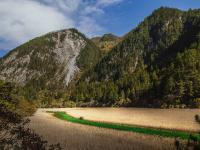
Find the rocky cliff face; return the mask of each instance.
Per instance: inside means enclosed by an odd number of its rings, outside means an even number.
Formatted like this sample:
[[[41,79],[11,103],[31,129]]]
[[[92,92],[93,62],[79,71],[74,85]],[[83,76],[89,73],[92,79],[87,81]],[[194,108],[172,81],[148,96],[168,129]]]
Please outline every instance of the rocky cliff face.
[[[71,31],[67,30],[66,31],[56,32],[57,36],[58,37],[54,38],[55,44],[56,42],[55,49],[53,49],[53,51],[56,55],[56,59],[58,64],[65,67],[64,68],[64,69],[59,72],[57,72],[57,76],[61,76],[60,77],[64,76],[64,81],[63,81],[65,85],[68,85],[70,81],[74,78],[74,76],[78,71],[79,73],[79,69],[76,63],[76,60],[79,55],[81,50],[86,47],[86,40],[82,37],[80,36],[76,33],[72,34]],[[61,39],[63,35],[64,36],[63,39]]]
[[[41,37],[36,38],[18,47],[12,51],[7,55],[1,59],[0,66],[0,79],[7,80],[18,83],[22,85],[28,85],[26,84],[35,85],[38,87],[42,87],[56,85],[61,87],[68,86],[72,80],[76,77],[78,73],[83,72],[91,67],[79,67],[78,63],[79,59],[86,59],[87,62],[87,57],[90,57],[90,51],[96,55],[95,59],[90,59],[87,63],[90,64],[95,64],[97,60],[96,59],[99,55],[97,47],[93,48],[94,46],[86,37],[74,29],[65,30],[54,32],[52,32]],[[84,51],[89,53],[86,58],[81,58]]]

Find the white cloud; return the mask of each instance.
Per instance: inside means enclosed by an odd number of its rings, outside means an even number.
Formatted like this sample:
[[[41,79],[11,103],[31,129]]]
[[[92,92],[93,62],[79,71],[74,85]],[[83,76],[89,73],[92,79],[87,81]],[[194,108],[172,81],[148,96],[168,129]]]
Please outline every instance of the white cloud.
[[[74,21],[70,18],[57,11],[57,10],[51,7],[41,4],[37,2],[26,0],[1,0],[0,5],[0,19],[1,17],[0,26],[0,38],[4,39],[10,46],[5,47],[7,48],[11,48],[28,40],[31,38],[35,37],[53,30],[56,30],[64,28],[68,28],[74,26]],[[4,49],[4,47],[0,47],[0,49]],[[1,43],[0,45],[5,45]]]
[[[64,12],[71,13],[72,13],[77,10],[82,3],[82,0],[41,0],[43,1],[39,0],[38,1],[40,2],[48,5],[52,7],[58,8],[58,10],[60,10]]]
[[[97,20],[99,15],[104,15],[104,8],[112,5],[117,4],[123,0],[93,0],[95,1],[87,0],[0,0],[0,19],[1,17],[0,26],[0,49],[11,49],[25,42],[30,39],[52,31],[61,29],[74,27],[77,28],[88,36],[93,36],[98,34],[105,29],[100,26]]]
[[[95,6],[89,6],[85,7],[85,9],[83,11],[83,13],[84,15],[96,13],[99,14],[103,14],[104,12],[102,9]]]
[[[97,5],[102,6],[107,6],[119,3],[123,1],[124,0],[98,0]]]
[[[82,32],[86,34],[87,36],[91,37],[96,35],[98,35],[96,34],[100,32],[104,30],[103,29],[100,25],[99,26],[95,20],[89,17],[81,17],[80,21],[78,25],[78,29]]]

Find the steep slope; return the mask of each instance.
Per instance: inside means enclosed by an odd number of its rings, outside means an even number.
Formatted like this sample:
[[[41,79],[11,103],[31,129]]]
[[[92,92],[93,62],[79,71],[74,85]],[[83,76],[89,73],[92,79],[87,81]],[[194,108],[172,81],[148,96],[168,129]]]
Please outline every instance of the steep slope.
[[[185,105],[193,107],[197,106],[199,102],[200,92],[200,54],[200,10],[190,10],[187,12],[181,11],[177,9],[165,8],[161,8],[154,11],[151,16],[147,17],[138,27],[127,34],[122,41],[97,64],[80,83],[75,94],[74,99],[88,102],[95,99],[95,104],[139,106],[151,107],[180,106],[185,107]],[[190,60],[190,63],[186,62]]]
[[[119,42],[123,39],[119,37],[112,34],[105,34],[101,37],[95,37],[91,39],[100,49],[103,53],[107,53],[108,52],[119,43]]]
[[[7,55],[1,59],[0,68],[0,79],[6,80],[18,83],[23,86],[32,87],[36,89],[45,89],[43,88],[59,89],[64,88],[70,85],[71,81],[77,78],[80,74],[89,69],[96,64],[100,56],[100,52],[93,42],[86,38],[83,34],[79,33],[76,29],[68,29],[49,33],[45,35],[34,39],[20,46],[13,50]]]

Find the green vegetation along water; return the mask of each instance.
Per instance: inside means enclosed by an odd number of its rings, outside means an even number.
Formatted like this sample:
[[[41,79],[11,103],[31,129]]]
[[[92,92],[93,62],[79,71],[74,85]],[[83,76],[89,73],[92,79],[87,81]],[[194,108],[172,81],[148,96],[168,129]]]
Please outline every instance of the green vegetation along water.
[[[157,129],[149,128],[139,127],[122,124],[107,123],[103,122],[97,122],[93,121],[85,120],[82,118],[76,118],[67,114],[64,112],[54,112],[54,116],[60,119],[70,121],[68,122],[78,123],[80,124],[92,126],[104,128],[111,129],[119,130],[124,131],[134,132],[139,133],[151,135],[156,135],[164,137],[177,138],[183,139],[185,140],[190,138],[191,134],[187,132],[171,130]],[[200,141],[200,135],[194,134],[192,136],[199,141]]]

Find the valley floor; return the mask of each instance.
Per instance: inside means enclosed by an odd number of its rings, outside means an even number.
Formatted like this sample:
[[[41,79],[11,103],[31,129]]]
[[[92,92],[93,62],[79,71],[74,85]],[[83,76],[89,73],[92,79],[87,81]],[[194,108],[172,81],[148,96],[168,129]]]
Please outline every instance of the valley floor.
[[[89,150],[102,150],[100,149],[109,150],[122,150],[120,149],[135,150],[152,149],[159,150],[164,149],[168,150],[170,149],[174,149],[174,138],[162,138],[157,136],[153,136],[134,133],[101,128],[71,123],[66,121],[60,120],[52,116],[53,115],[45,111],[64,111],[71,115],[75,117],[84,117],[84,119],[103,121],[112,122],[134,124],[140,123],[140,125],[145,125],[143,119],[148,119],[148,124],[151,125],[154,121],[158,123],[161,121],[162,125],[169,124],[167,125],[174,124],[175,120],[173,119],[177,119],[176,127],[177,125],[182,126],[184,130],[188,124],[190,125],[190,129],[195,130],[199,129],[199,126],[193,122],[194,115],[200,113],[199,110],[171,110],[147,109],[125,108],[67,108],[63,109],[38,109],[34,116],[30,117],[31,120],[30,127],[31,128],[41,135],[51,144],[61,143],[62,148],[72,150],[80,150],[84,149]],[[137,116],[139,121],[135,118]],[[189,123],[185,125],[186,122]],[[162,118],[162,120],[158,120]],[[162,121],[166,120],[166,122]]]
[[[87,120],[99,121],[106,122],[119,123],[149,127],[157,128],[172,129],[176,130],[193,131],[200,131],[200,126],[195,120],[195,116],[196,114],[200,115],[200,109],[161,109],[139,108],[81,108],[69,109],[63,108],[65,109],[60,109],[60,111],[64,111],[68,114],[74,117],[78,118],[82,117]]]

